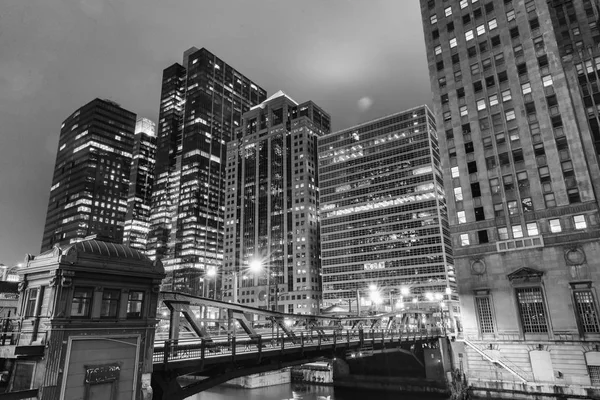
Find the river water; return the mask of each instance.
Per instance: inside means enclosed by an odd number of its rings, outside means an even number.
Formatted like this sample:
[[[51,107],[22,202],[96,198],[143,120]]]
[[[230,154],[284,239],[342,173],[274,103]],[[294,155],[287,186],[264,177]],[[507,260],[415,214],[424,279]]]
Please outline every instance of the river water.
[[[245,389],[226,386],[219,386],[198,394],[187,399],[188,400],[232,400],[236,399],[243,400],[357,400],[439,400],[443,398],[427,394],[411,395],[395,392],[386,392],[380,391],[337,388],[326,386],[318,386],[291,383],[267,387],[252,389]]]

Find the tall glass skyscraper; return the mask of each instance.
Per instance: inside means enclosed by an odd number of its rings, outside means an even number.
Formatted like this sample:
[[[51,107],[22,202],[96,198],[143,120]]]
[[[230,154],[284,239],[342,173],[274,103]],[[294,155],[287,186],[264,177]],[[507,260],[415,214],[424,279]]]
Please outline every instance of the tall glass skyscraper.
[[[126,214],[136,115],[113,102],[108,100],[95,99],[74,112],[62,124],[56,161],[50,193],[41,251],[45,251],[57,244],[62,245],[76,242],[90,235],[99,234],[120,244],[123,238],[123,227]]]
[[[600,386],[600,352],[590,344],[600,338],[600,323],[597,292],[600,279],[600,221],[599,217],[600,173],[598,162],[600,135],[598,119],[600,64],[599,2],[595,0],[479,0],[444,1],[438,0],[420,0],[435,113],[441,138],[440,148],[464,327],[465,349],[462,353],[468,379],[477,380],[477,386],[500,392],[503,397],[522,396],[514,392],[514,380],[537,385],[537,393],[565,393],[586,397],[587,386]],[[490,358],[481,357],[485,350]]]
[[[154,172],[156,149],[156,140],[155,123],[147,118],[139,117],[136,122],[133,153],[132,157],[130,183],[126,219],[125,219],[123,243],[128,246],[145,252],[147,245],[147,238],[149,230],[149,224],[151,197],[154,178]]]
[[[148,243],[148,256],[161,258],[168,272],[166,287],[196,293],[207,293],[201,284],[205,272],[210,268],[219,268],[222,262],[223,243],[224,181],[226,143],[233,138],[234,129],[241,126],[242,114],[266,98],[266,92],[206,49],[191,48],[184,53],[183,65],[175,64],[164,70],[158,128],[155,186],[152,200],[151,225]]]
[[[450,315],[458,312],[453,258],[447,216],[436,127],[433,115],[427,106],[420,106],[324,136],[319,139],[319,157],[321,237],[321,253],[324,307],[338,304],[354,307],[394,310],[431,307],[439,311],[440,300],[446,300],[444,307],[451,306]]]
[[[318,215],[319,195],[317,164],[317,138],[330,131],[330,116],[311,101],[298,104],[281,90],[243,115],[242,126],[237,132],[238,139],[228,142],[226,159],[225,248],[223,270],[223,300],[292,313],[315,314],[319,312],[320,294],[319,227]]]

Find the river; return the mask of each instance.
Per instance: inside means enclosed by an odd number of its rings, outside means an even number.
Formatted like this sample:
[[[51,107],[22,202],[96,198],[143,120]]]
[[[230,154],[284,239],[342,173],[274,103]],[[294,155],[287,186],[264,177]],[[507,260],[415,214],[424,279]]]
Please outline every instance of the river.
[[[355,400],[369,400],[373,399],[382,400],[439,400],[442,398],[427,394],[411,395],[395,392],[385,392],[379,391],[335,388],[327,386],[316,386],[291,383],[261,388],[251,389],[245,389],[226,386],[219,386],[198,394],[187,399],[188,400],[232,400],[236,399],[245,400]]]

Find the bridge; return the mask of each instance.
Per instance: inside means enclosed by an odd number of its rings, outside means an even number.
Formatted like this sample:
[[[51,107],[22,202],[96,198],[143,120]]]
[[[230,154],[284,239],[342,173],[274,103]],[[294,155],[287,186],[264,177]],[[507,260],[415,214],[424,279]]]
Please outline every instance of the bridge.
[[[182,399],[237,377],[280,369],[327,358],[345,360],[369,356],[377,353],[393,351],[406,353],[423,366],[423,348],[438,346],[439,338],[443,336],[440,329],[427,329],[410,322],[410,315],[418,315],[418,320],[429,313],[423,310],[406,310],[401,312],[362,316],[325,316],[286,314],[173,292],[161,292],[159,315],[163,318],[158,326],[154,345],[152,383],[155,399]]]

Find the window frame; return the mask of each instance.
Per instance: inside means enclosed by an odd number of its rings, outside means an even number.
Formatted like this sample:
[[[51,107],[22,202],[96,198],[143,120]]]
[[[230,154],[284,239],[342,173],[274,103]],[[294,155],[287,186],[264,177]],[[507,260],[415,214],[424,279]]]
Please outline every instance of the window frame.
[[[94,288],[90,286],[75,286],[73,289],[70,313],[70,317],[76,319],[85,319],[91,317],[92,308],[94,297]],[[87,310],[85,314],[75,315],[72,313],[75,308],[76,304],[76,299],[88,299],[89,301],[86,305],[84,301],[83,304],[87,306]],[[89,297],[76,297],[77,291],[85,291],[91,294]]]

